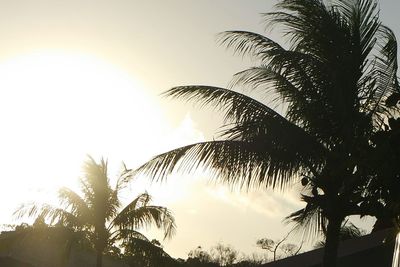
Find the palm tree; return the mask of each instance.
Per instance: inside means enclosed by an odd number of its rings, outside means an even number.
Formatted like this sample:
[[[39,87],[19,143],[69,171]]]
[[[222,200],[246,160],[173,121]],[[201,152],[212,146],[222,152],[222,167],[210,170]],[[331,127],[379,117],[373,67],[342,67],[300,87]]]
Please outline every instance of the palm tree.
[[[102,159],[99,164],[90,156],[84,166],[84,177],[80,179],[82,196],[68,188],[63,188],[59,190],[59,197],[62,207],[60,208],[45,204],[46,205],[31,204],[33,205],[22,205],[14,214],[19,218],[26,215],[31,216],[38,216],[49,219],[51,224],[55,223],[60,224],[85,233],[96,251],[96,266],[101,267],[103,253],[112,251],[117,240],[128,246],[135,239],[140,239],[148,241],[146,237],[137,230],[143,227],[153,224],[157,227],[163,229],[165,234],[164,238],[171,237],[175,232],[176,228],[174,218],[170,211],[164,207],[150,205],[151,197],[148,193],[142,193],[127,205],[121,209],[122,204],[119,198],[122,189],[124,189],[132,178],[133,172],[125,167],[118,178],[114,190],[110,185],[108,174],[107,162]]]
[[[158,155],[137,169],[137,174],[149,175],[153,179],[165,179],[172,171],[190,172],[200,168],[210,169],[211,177],[219,181],[244,187],[266,187],[284,189],[304,176],[303,183],[307,192],[303,196],[304,201],[327,222],[324,266],[335,266],[341,223],[348,215],[360,213],[361,193],[368,179],[363,170],[372,135],[383,127],[384,120],[398,108],[385,105],[385,101],[400,91],[397,79],[396,42],[392,31],[380,23],[376,2],[372,0],[325,1],[321,0],[281,0],[276,6],[278,10],[264,15],[270,25],[282,26],[289,44],[284,46],[261,34],[243,31],[231,31],[221,34],[221,42],[234,50],[237,54],[249,55],[257,61],[256,66],[235,74],[233,81],[233,86],[246,86],[258,92],[259,96],[266,96],[287,108],[283,115],[279,113],[265,103],[235,90],[210,86],[180,86],[168,90],[164,95],[188,101],[197,101],[201,106],[211,105],[224,114],[224,125],[219,136],[216,140],[192,144]]]

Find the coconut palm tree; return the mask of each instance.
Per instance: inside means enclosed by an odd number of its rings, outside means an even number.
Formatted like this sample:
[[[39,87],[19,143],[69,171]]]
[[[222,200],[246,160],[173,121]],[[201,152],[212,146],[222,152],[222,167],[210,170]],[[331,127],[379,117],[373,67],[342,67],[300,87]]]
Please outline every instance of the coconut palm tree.
[[[50,205],[40,205],[36,204],[22,205],[15,213],[18,219],[25,215],[32,216],[38,216],[48,219],[51,224],[60,224],[85,233],[96,251],[96,266],[101,267],[103,253],[112,251],[117,241],[127,245],[134,239],[140,239],[148,241],[146,237],[138,231],[142,227],[153,224],[157,227],[163,229],[165,234],[164,238],[169,238],[175,233],[176,227],[173,215],[167,208],[163,207],[150,205],[151,197],[148,193],[141,194],[123,208],[119,197],[122,189],[124,189],[132,178],[133,172],[124,166],[124,168],[117,180],[115,188],[111,187],[108,175],[107,162],[102,159],[99,164],[90,156],[84,166],[84,176],[80,179],[82,195],[81,195],[68,188],[63,188],[59,190],[59,197],[61,204],[61,208]]]
[[[156,179],[165,179],[172,171],[191,172],[198,168],[209,169],[211,177],[219,181],[244,187],[256,186],[283,189],[304,177],[305,192],[303,198],[308,206],[313,205],[327,223],[324,266],[335,266],[341,225],[346,216],[360,213],[361,192],[368,179],[363,170],[372,135],[383,127],[384,120],[398,108],[385,105],[385,101],[398,91],[396,52],[397,44],[392,32],[379,21],[377,3],[373,0],[344,0],[340,1],[306,0],[279,0],[276,11],[265,14],[268,24],[284,30],[287,44],[283,45],[261,34],[243,31],[231,31],[221,34],[221,42],[239,54],[248,55],[255,59],[256,65],[235,75],[231,89],[208,86],[180,86],[168,90],[165,95],[187,101],[196,101],[200,106],[211,105],[224,114],[224,123],[220,135],[215,140],[192,144],[158,155],[137,169],[137,174],[146,175]],[[245,86],[257,93],[257,99],[235,90],[239,86]],[[279,113],[270,107],[270,103],[285,106],[285,113]],[[259,99],[272,99],[269,104]]]

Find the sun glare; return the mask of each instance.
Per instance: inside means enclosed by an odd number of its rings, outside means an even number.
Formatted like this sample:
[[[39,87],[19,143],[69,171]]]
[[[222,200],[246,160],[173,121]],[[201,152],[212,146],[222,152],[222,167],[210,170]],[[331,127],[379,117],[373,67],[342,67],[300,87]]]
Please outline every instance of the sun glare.
[[[155,98],[151,97],[144,87],[138,80],[112,65],[91,56],[58,52],[44,52],[22,56],[0,63],[0,121],[2,125],[0,137],[0,159],[2,167],[2,179],[7,180],[8,190],[2,196],[2,210],[12,211],[20,202],[35,199],[63,185],[75,187],[82,163],[88,153],[96,158],[104,156],[117,165],[123,160],[128,161],[130,166],[142,162],[156,153],[157,143],[165,128],[165,124]],[[13,199],[11,203],[5,199]]]

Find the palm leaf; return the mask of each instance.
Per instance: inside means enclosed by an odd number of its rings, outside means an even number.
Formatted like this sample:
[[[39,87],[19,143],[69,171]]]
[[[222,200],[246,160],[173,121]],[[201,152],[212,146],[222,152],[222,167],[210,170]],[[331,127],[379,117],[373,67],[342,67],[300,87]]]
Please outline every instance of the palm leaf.
[[[128,243],[133,239],[140,239],[149,242],[149,241],[146,236],[137,231],[137,230],[125,228],[118,228],[114,230],[116,231],[110,232],[110,236],[109,243],[110,245],[114,245],[117,241],[121,241]]]
[[[163,207],[155,206],[150,206],[148,205],[151,200],[150,194],[143,193],[130,203],[122,210],[119,213],[110,224],[111,228],[117,227],[120,231],[135,230],[139,229],[148,225],[155,224],[159,228],[163,228],[166,237],[171,237],[175,233],[176,227],[173,216],[169,210]]]
[[[307,203],[305,208],[299,210],[290,214],[285,220],[286,223],[294,223],[294,230],[302,234],[303,239],[310,240],[314,239],[320,235],[325,233],[328,221],[322,214],[323,208],[320,204],[315,201],[311,197],[303,195],[302,198]]]
[[[164,179],[175,170],[184,173],[190,173],[199,168],[204,168],[210,170],[210,177],[225,183],[242,187],[252,187],[267,186],[283,188],[288,185],[294,176],[302,170],[309,167],[309,162],[302,162],[298,151],[294,151],[288,146],[284,151],[280,145],[269,140],[262,143],[257,140],[253,142],[226,140],[223,141],[214,141],[198,143],[173,150],[157,156],[140,167],[136,171],[137,175],[141,174],[158,179]]]
[[[170,97],[179,98],[188,101],[193,101],[200,105],[200,106],[211,105],[225,113],[225,121],[244,121],[259,117],[266,116],[280,120],[286,120],[282,116],[272,109],[250,97],[232,90],[217,87],[207,86],[197,86],[185,86],[175,87],[165,92],[164,95]]]
[[[59,190],[58,195],[59,198],[62,206],[66,206],[66,210],[70,208],[70,213],[80,217],[84,217],[89,218],[90,211],[84,200],[77,193],[70,189],[65,187],[64,187]]]
[[[125,188],[132,179],[133,178],[133,174],[132,169],[128,169],[125,164],[126,163],[122,163],[122,169],[117,180],[117,181],[115,189],[118,192]]]
[[[249,55],[259,59],[264,62],[268,60],[268,54],[277,51],[279,52],[284,51],[284,48],[277,43],[271,39],[267,37],[260,34],[255,33],[246,31],[227,31],[219,34],[219,40],[221,44],[233,49],[235,53],[242,55]]]
[[[158,228],[163,229],[164,233],[164,238],[170,238],[174,235],[176,231],[176,227],[174,219],[170,211],[164,207],[158,206],[144,206],[134,210],[129,211],[125,216],[126,220],[122,224],[126,227],[134,228],[139,229],[147,226],[153,224]]]
[[[40,205],[33,203],[23,204],[15,211],[13,215],[18,219],[25,217],[25,216],[30,217],[42,217],[48,219],[50,224],[59,223],[65,225],[76,227],[80,227],[85,224],[77,218],[74,214],[63,209],[59,208],[46,204]]]

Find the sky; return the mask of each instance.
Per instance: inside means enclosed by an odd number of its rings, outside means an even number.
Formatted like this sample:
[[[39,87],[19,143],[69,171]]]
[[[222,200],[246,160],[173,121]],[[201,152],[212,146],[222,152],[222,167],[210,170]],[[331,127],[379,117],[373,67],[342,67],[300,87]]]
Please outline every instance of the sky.
[[[102,157],[109,159],[111,177],[116,175],[123,160],[129,168],[135,168],[153,156],[179,146],[214,138],[222,119],[213,110],[200,110],[192,105],[160,97],[162,92],[176,85],[203,84],[226,87],[234,73],[251,66],[252,62],[235,56],[217,43],[217,34],[226,30],[246,30],[265,33],[260,13],[272,11],[274,0],[171,0],[167,1],[107,0],[16,0],[10,1],[0,0],[0,182],[0,224],[17,223],[11,214],[20,204],[35,200],[56,203],[56,191],[61,185],[76,189],[83,162],[89,154],[98,160]],[[197,173],[189,177],[172,177],[162,184],[150,183],[142,178],[133,181],[130,189],[123,195],[126,202],[147,189],[154,197],[154,204],[167,206],[174,212],[179,230],[173,239],[162,242],[166,251],[175,257],[186,258],[189,251],[200,245],[207,249],[219,242],[231,245],[244,253],[261,252],[254,244],[261,237],[280,238],[291,228],[282,223],[283,217],[303,206],[298,200],[300,188],[285,193],[257,190],[246,192],[232,191],[226,187],[208,180],[206,174]],[[399,0],[380,0],[381,18],[400,37],[400,26],[395,14],[400,8]],[[161,238],[160,232],[145,230],[149,238]],[[277,33],[266,32],[279,41]]]

